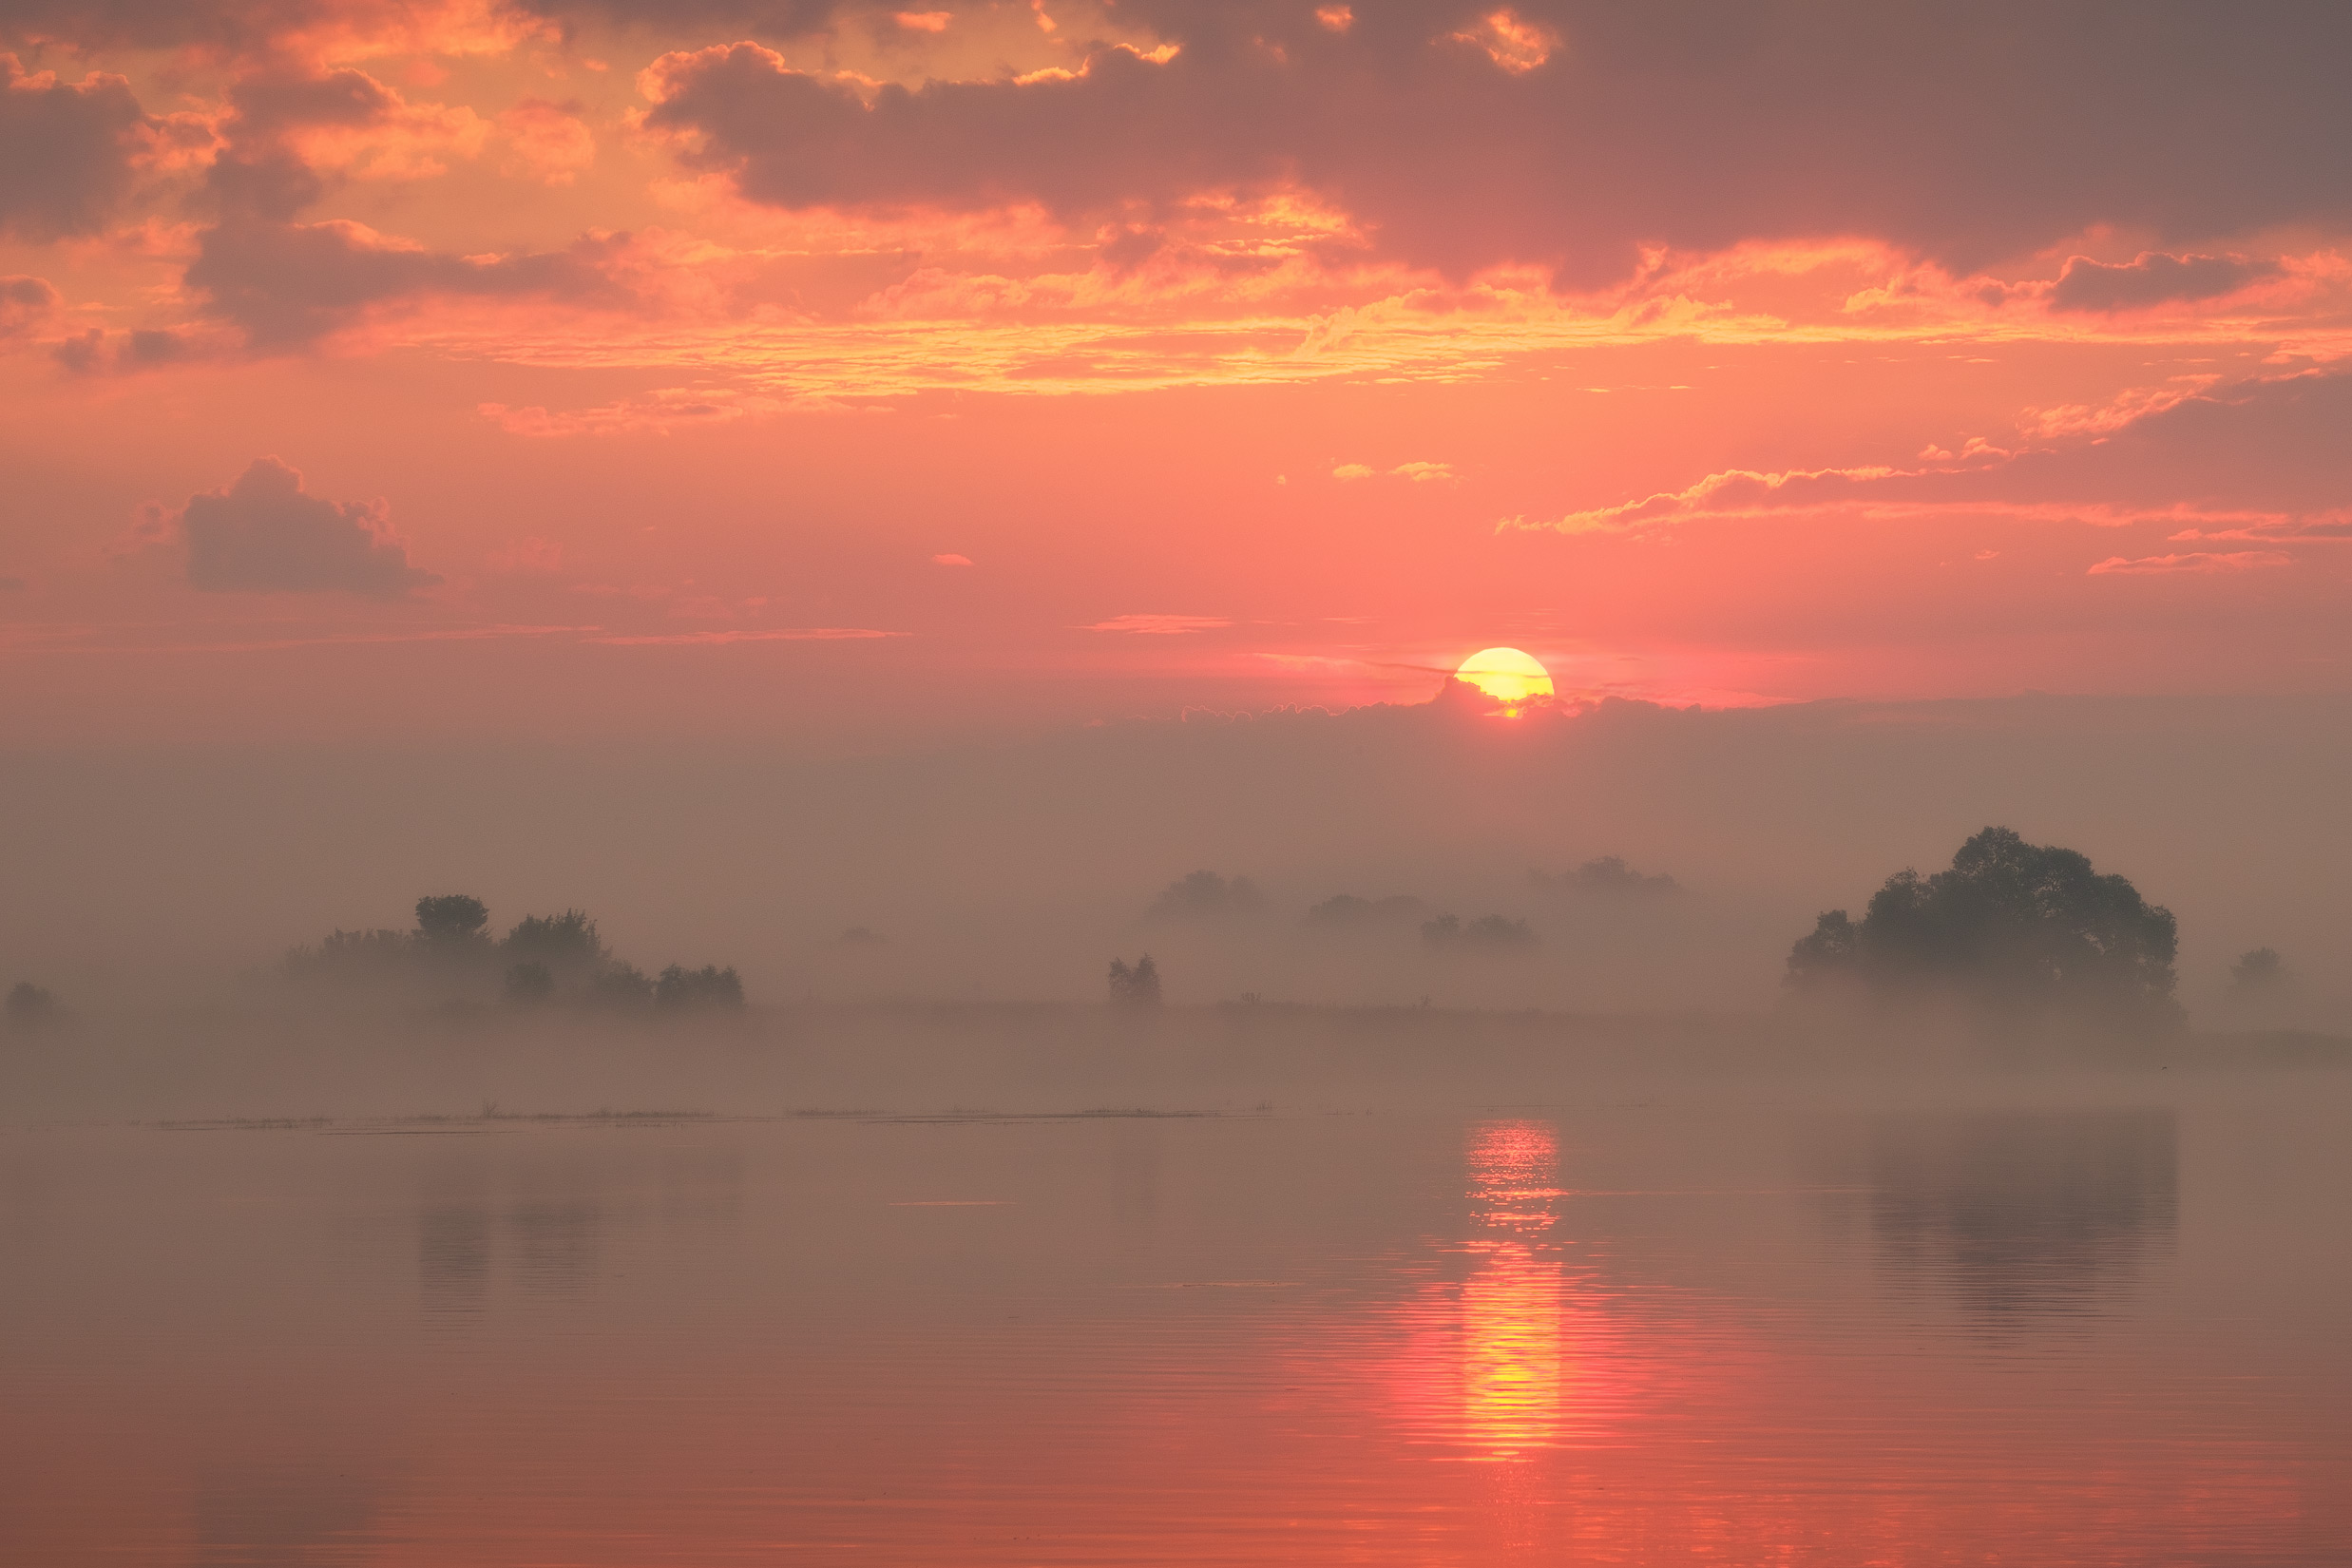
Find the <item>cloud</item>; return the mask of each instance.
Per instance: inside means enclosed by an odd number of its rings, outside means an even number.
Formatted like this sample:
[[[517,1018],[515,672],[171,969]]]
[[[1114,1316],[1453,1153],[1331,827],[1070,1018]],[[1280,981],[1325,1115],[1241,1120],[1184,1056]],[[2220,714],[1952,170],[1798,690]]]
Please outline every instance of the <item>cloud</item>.
[[[838,11],[851,9],[835,0],[513,0],[516,10],[544,18],[567,29],[587,22],[659,29],[666,34],[729,29],[737,34],[789,40],[828,29]]]
[[[135,131],[150,124],[124,77],[92,73],[77,85],[67,85],[49,72],[27,74],[15,55],[0,53],[0,231],[37,241],[93,232],[101,228],[131,187]]]
[[[138,329],[111,335],[95,327],[56,343],[50,350],[51,358],[70,375],[94,375],[134,373],[201,357],[201,350],[191,338],[179,332],[163,329]]]
[[[1077,628],[1096,632],[1148,635],[1178,635],[1230,627],[1233,621],[1222,618],[1164,614],[1130,614],[1119,616]]]
[[[1402,464],[1386,470],[1386,476],[1404,479],[1413,483],[1431,483],[1451,482],[1457,477],[1451,465],[1440,462],[1414,461]],[[1332,468],[1332,478],[1344,482],[1357,482],[1380,477],[1383,471],[1366,464],[1349,463]]]
[[[930,559],[933,564],[953,567],[970,567],[974,563],[966,556],[956,553],[934,554]]]
[[[1499,528],[1546,529],[1567,534],[1632,532],[1708,516],[1753,516],[1761,513],[1798,511],[1852,505],[1860,489],[1892,480],[1916,480],[1955,471],[1947,468],[1899,469],[1886,465],[1775,471],[1731,469],[1711,473],[1682,489],[1657,492],[1621,503],[1571,511],[1551,522],[1531,522],[1520,516],[1499,523]]]
[[[22,275],[0,277],[0,341],[29,335],[55,310],[62,300],[58,291],[44,278]]]
[[[561,569],[563,551],[558,544],[537,536],[526,536],[490,553],[484,562],[490,571],[520,576],[550,576]]]
[[[2279,514],[2256,514],[2233,521],[2237,526],[2220,528],[2193,527],[2167,536],[2170,543],[2210,541],[2279,543],[2352,543],[2352,509],[2341,508],[2297,516]]]
[[[2137,575],[2228,574],[2291,564],[2291,557],[2276,551],[2245,551],[2223,553],[2193,552],[2139,558],[2109,557],[2087,567],[2088,575]]]
[[[266,69],[239,79],[229,95],[233,115],[226,131],[237,157],[248,161],[273,156],[290,159],[314,171],[336,171],[354,178],[405,180],[428,178],[446,172],[449,159],[476,157],[488,138],[493,125],[469,107],[412,102],[366,72],[348,67],[326,71]]]
[[[23,592],[29,590],[29,585],[27,580],[20,576],[0,576],[0,592]]]
[[[53,43],[78,48],[188,49],[216,58],[333,61],[395,54],[474,55],[506,51],[593,25],[705,33],[713,28],[779,38],[800,37],[826,28],[840,6],[833,0],[0,0],[0,43]]]
[[[562,252],[464,257],[430,251],[345,220],[300,224],[239,220],[205,232],[185,282],[205,296],[205,310],[240,327],[249,347],[262,351],[298,347],[354,323],[373,308],[430,297],[539,297],[613,307],[631,299],[607,269],[628,242],[627,235],[587,237]]]
[[[334,61],[393,53],[474,54],[502,52],[550,28],[528,8],[500,0],[0,0],[0,42],[58,45],[72,49],[113,48],[183,50],[214,59]]]
[[[226,491],[193,495],[182,511],[147,536],[158,541],[174,536],[185,552],[187,583],[201,591],[342,592],[389,599],[442,580],[410,564],[405,545],[392,530],[382,502],[335,503],[304,491],[300,473],[273,456],[257,459]]]
[[[1496,66],[1514,76],[1523,74],[1543,65],[1559,46],[1559,35],[1552,28],[1524,19],[1506,6],[1480,17],[1475,27],[1451,34],[1453,41],[1472,46],[1483,51]]]
[[[867,641],[902,638],[911,635],[904,632],[853,627],[810,627],[804,628],[736,629],[683,633],[599,636],[583,639],[593,643],[617,646],[670,646],[722,645],[747,642]]]
[[[1543,518],[1507,517],[1497,527],[1583,534],[1637,534],[1702,521],[1840,516],[1884,522],[1948,516],[2111,527],[2163,526],[2174,539],[2323,540],[2345,531],[2342,497],[2352,487],[2352,449],[2342,437],[2352,418],[2352,374],[2299,373],[2227,384],[2205,381],[2157,396],[2130,392],[2115,401],[2114,418],[2085,416],[2053,423],[2028,410],[2026,434],[2041,444],[2004,448],[1978,439],[1955,455],[1936,447],[1922,463],[1766,470],[1739,468],[1712,472],[1685,487]]]
[[[1572,0],[1501,10],[1452,1],[1373,10],[1336,31],[1298,0],[1140,0],[1120,7],[1121,26],[1164,39],[1174,55],[1103,45],[1055,75],[874,86],[797,67],[750,42],[662,56],[645,74],[648,128],[673,136],[687,166],[729,178],[749,201],[780,207],[1043,207],[1067,220],[1163,213],[1197,197],[1299,190],[1345,209],[1380,254],[1460,276],[1498,263],[1531,262],[1579,287],[1629,277],[1646,246],[1714,253],[1745,240],[1867,234],[1964,272],[2041,249],[2102,223],[2176,249],[2281,225],[2352,223],[2352,186],[2326,149],[2352,145],[2352,100],[2336,78],[2352,44],[2352,10],[2301,7],[2256,29],[2212,7],[2097,0],[2054,10],[2023,0],[1989,0],[1958,27],[1943,8],[1888,8],[1869,0],[1776,0],[1643,6]],[[2083,271],[2068,297],[2101,288]]]
[[[596,143],[583,117],[583,106],[577,100],[561,104],[527,96],[498,117],[497,124],[511,145],[512,155],[507,165],[507,173],[523,173],[550,185],[572,184],[578,174],[594,164]]]
[[[2104,263],[2080,256],[2070,258],[2050,293],[2052,309],[2077,312],[2113,312],[2175,302],[2198,301],[2229,294],[2250,283],[2277,276],[2281,270],[2277,263],[2233,257],[2144,252],[2130,263]]]

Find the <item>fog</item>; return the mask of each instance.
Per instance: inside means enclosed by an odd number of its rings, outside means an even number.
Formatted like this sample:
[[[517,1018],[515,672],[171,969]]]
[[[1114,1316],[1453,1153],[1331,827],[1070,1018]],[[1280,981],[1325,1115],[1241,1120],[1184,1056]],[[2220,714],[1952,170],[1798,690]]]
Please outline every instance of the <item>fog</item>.
[[[289,1114],[507,1108],[1062,1109],[1371,1101],[1425,1081],[1494,1096],[1568,1061],[1712,1062],[1888,1053],[1792,1006],[1783,980],[1791,947],[1827,908],[1855,914],[1895,871],[1934,872],[1988,825],[2083,853],[2178,921],[2179,1054],[2237,1039],[2306,1054],[2352,1020],[2352,911],[2340,781],[2352,772],[2352,705],[2339,699],[2071,698],[1678,711],[1630,703],[1501,721],[1444,695],[1425,705],[1112,723],[936,752],[839,758],[751,749],[12,753],[0,761],[8,879],[0,908],[0,987],[29,981],[55,996],[57,1018],[1,1037],[29,1114]],[[420,896],[479,898],[490,939],[526,919],[581,910],[645,981],[670,965],[736,970],[750,1006],[726,1016],[628,1018],[512,1004],[489,966],[464,994],[336,997],[288,983],[286,953],[338,930],[408,929]],[[1150,953],[1161,977],[1165,1016],[1140,1021],[1105,1010],[1107,966]],[[1918,1042],[1951,1032],[1879,1013],[1860,1036]],[[2276,984],[2233,983],[2232,965],[2261,947],[2280,955]],[[1168,1045],[1145,1071],[1127,1056],[1139,1029]]]

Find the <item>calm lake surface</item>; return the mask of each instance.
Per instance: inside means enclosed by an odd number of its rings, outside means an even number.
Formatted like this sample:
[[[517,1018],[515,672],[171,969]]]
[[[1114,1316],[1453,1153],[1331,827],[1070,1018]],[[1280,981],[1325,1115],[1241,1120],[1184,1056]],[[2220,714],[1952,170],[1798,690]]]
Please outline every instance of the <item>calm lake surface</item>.
[[[33,1129],[0,1133],[0,1558],[9,1564],[1456,1563],[2310,1563],[2352,1560],[2352,1096],[2331,1076],[2187,1083],[2153,1074],[2103,1086],[1803,1100],[1745,1090],[1610,1088],[1574,1102],[1434,1114],[417,1123]]]

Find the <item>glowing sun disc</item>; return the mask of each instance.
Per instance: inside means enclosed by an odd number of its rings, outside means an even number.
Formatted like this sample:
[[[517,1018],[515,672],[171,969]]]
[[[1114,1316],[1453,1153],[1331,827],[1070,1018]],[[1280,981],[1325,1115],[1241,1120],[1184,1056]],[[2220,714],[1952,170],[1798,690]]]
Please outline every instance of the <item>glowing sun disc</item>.
[[[1462,663],[1455,677],[1472,685],[1498,703],[1512,705],[1554,695],[1554,685],[1544,666],[1533,657],[1513,647],[1491,647],[1473,654]]]

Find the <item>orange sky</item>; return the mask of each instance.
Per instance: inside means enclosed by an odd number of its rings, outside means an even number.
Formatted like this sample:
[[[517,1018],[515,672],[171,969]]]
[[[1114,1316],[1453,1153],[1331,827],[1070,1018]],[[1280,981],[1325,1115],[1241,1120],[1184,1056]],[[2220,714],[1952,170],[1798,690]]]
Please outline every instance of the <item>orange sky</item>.
[[[2352,451],[2352,116],[2339,88],[2352,21],[2308,10],[2247,25],[2210,7],[1675,5],[988,4],[898,11],[798,0],[201,0],[173,8],[6,0],[0,18],[0,729],[29,741],[696,734],[926,735],[1145,713],[1421,698],[1465,653],[1508,642],[1543,658],[1564,693],[1719,702],[2017,692],[2342,691]]]

